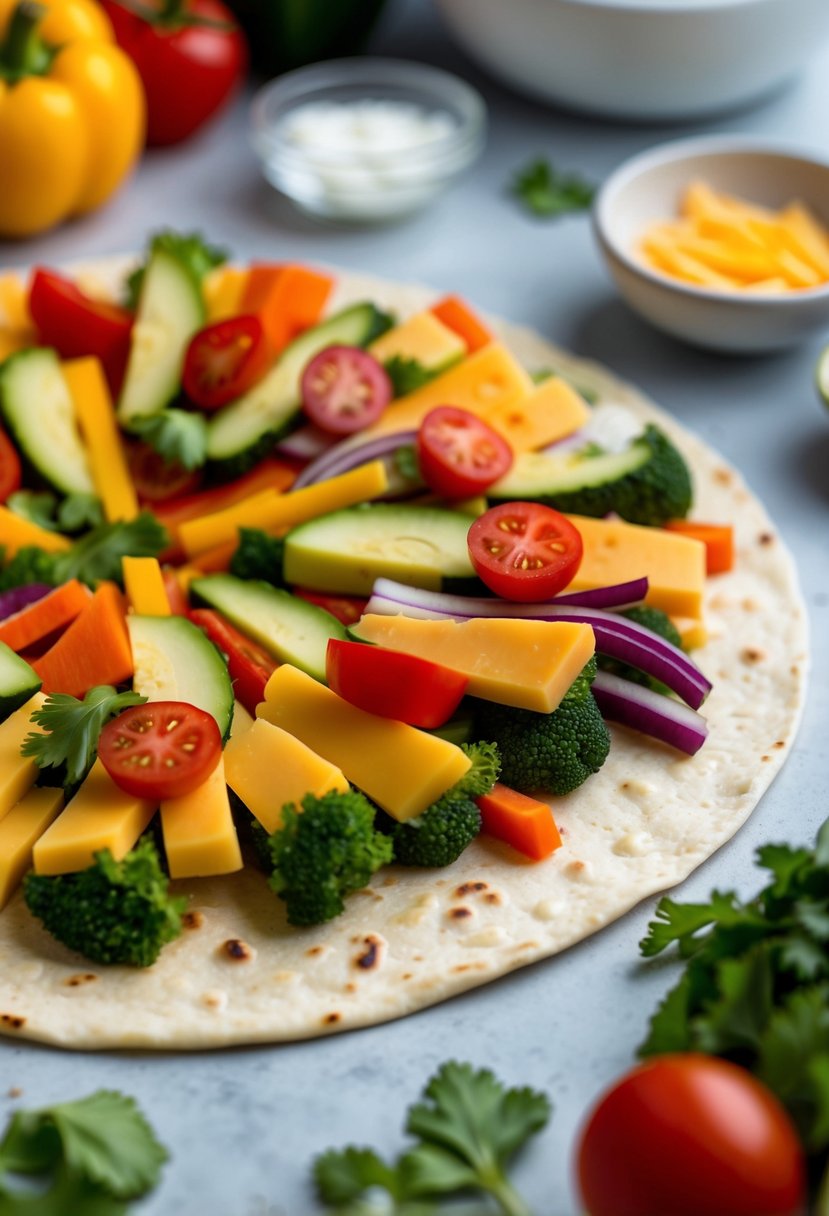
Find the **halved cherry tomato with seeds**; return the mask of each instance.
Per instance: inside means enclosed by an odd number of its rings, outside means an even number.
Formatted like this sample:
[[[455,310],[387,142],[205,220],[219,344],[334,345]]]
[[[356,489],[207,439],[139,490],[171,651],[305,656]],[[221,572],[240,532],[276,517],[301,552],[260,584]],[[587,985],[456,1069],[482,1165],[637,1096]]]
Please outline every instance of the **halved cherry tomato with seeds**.
[[[493,507],[475,520],[468,533],[468,546],[471,562],[480,579],[497,595],[513,601],[539,602],[554,596],[572,581],[581,563],[584,546],[580,533],[563,515],[551,508],[538,503],[512,502]]]
[[[175,798],[191,792],[204,782],[215,768],[221,755],[222,745],[219,728],[213,716],[198,707],[183,702],[157,701],[128,708],[104,726],[98,742],[98,756],[112,779],[123,790],[132,796],[153,801]]]
[[[377,420],[392,399],[393,389],[390,378],[378,360],[361,348],[342,345],[333,345],[323,350],[310,360],[303,373],[301,381],[301,393],[304,409],[310,420],[320,428],[330,434],[347,435],[363,429]]]
[[[450,499],[470,497],[482,492],[507,473],[513,462],[513,454],[509,444],[500,434],[471,412],[454,406],[438,406],[425,416],[418,431],[417,446],[418,461],[422,477],[434,492]]]
[[[135,442],[127,448],[127,461],[130,474],[138,496],[142,502],[159,503],[193,493],[201,485],[202,471],[198,469],[189,470],[178,461],[167,461],[147,443]]]
[[[186,351],[182,381],[183,389],[189,399],[203,410],[215,410],[227,404],[247,391],[265,374],[272,360],[272,352],[259,317],[250,314],[226,319],[205,327],[193,336]]]

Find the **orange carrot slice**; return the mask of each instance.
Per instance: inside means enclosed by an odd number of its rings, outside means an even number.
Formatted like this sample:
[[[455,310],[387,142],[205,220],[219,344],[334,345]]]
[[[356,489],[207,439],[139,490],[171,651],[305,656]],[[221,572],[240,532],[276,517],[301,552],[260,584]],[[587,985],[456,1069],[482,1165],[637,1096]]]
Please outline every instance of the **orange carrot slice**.
[[[475,799],[481,812],[484,832],[511,845],[516,849],[534,860],[542,860],[550,855],[561,846],[561,838],[550,807],[546,804],[514,790],[500,783],[496,783],[490,793]]]
[[[89,602],[92,593],[77,580],[72,579],[20,611],[0,622],[0,640],[18,652],[27,649],[52,633],[67,626],[80,615]]]
[[[663,526],[667,529],[700,541],[706,546],[706,571],[708,575],[727,572],[733,568],[735,559],[733,526],[714,524],[685,520],[670,520]]]
[[[274,350],[278,353],[301,332],[318,322],[334,283],[331,277],[298,265],[281,265],[254,263],[251,267],[241,300],[241,313],[257,315]]]
[[[493,340],[493,334],[474,312],[468,304],[458,296],[451,295],[441,299],[429,309],[433,315],[465,341],[470,354],[485,346]]]
[[[114,583],[104,581],[97,589],[82,612],[53,646],[31,664],[42,680],[44,693],[62,692],[82,698],[90,688],[102,684],[116,685],[130,678],[134,670],[130,643],[125,620],[124,598]]]

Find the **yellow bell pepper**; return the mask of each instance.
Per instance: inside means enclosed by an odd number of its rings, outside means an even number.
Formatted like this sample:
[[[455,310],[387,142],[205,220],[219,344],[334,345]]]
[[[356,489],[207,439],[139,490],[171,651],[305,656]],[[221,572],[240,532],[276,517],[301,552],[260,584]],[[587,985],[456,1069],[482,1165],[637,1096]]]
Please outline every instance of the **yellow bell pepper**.
[[[108,18],[93,0],[0,0],[0,164],[3,173],[0,194],[0,236],[26,237],[100,205],[112,194],[132,167],[144,144],[145,104],[141,81],[131,59],[115,44]]]

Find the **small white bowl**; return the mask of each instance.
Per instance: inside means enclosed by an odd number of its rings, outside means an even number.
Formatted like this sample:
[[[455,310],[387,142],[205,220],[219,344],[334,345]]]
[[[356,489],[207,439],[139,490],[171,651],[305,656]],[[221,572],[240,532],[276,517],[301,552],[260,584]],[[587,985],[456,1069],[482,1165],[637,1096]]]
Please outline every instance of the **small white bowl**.
[[[829,285],[786,293],[761,295],[696,287],[651,270],[636,247],[650,225],[676,217],[683,191],[694,180],[704,180],[715,189],[776,210],[797,199],[806,204],[823,224],[829,226],[829,162],[785,147],[764,145],[746,138],[725,136],[684,140],[662,145],[622,163],[600,190],[593,211],[594,232],[612,276],[629,305],[658,328],[698,346],[735,353],[755,353],[792,346],[829,327]]]
[[[391,59],[360,57],[322,62],[278,77],[258,90],[251,107],[251,139],[267,180],[305,211],[324,219],[359,223],[396,219],[429,204],[471,166],[483,150],[486,134],[486,108],[480,95],[464,81],[446,71],[418,63]],[[388,134],[383,148],[350,148],[336,141],[302,143],[292,138],[292,117],[305,107],[325,108],[329,114],[347,107],[383,107],[386,103],[403,107],[434,122],[434,134],[413,146],[389,148]]]
[[[498,76],[519,89],[563,105],[616,118],[655,119],[688,119],[742,105],[780,86],[800,70],[829,34],[829,3],[825,0],[436,0],[454,34],[467,51]]]

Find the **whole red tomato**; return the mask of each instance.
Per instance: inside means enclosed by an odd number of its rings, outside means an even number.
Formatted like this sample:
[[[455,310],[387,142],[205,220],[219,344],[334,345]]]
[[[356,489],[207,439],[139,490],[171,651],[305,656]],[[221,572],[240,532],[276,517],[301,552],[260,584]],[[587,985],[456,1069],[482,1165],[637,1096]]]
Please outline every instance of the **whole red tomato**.
[[[151,145],[171,145],[186,139],[218,110],[244,76],[247,65],[247,49],[244,37],[231,11],[219,0],[101,0],[113,26],[117,42],[133,60],[142,79],[147,99],[147,142]]]
[[[583,1203],[590,1216],[799,1216],[805,1209],[806,1187],[803,1155],[793,1124],[775,1097],[747,1071],[721,1059],[695,1054],[656,1057],[626,1074],[601,1098],[582,1131],[578,1152],[578,1179]]]

